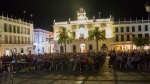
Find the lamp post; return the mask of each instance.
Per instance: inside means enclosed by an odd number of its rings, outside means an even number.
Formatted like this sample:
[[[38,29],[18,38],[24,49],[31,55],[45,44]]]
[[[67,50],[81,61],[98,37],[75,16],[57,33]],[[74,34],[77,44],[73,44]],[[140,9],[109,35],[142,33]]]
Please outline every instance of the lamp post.
[[[148,14],[148,21],[149,23],[149,19],[150,7],[150,3],[148,2],[146,2],[145,7],[146,11]]]
[[[50,55],[51,53],[51,39],[49,35],[49,39],[50,47]]]

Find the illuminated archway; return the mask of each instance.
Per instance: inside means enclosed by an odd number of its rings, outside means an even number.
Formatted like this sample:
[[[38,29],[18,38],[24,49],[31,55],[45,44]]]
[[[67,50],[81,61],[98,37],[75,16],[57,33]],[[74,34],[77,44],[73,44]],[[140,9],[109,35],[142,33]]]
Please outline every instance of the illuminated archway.
[[[81,53],[86,52],[85,44],[81,43],[83,44],[80,44],[80,51]]]

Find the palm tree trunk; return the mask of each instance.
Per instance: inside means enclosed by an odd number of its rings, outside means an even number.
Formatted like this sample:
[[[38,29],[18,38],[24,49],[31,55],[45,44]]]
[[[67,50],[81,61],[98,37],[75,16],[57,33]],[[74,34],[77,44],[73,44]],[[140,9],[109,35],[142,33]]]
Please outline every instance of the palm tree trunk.
[[[98,53],[98,40],[96,40],[96,47]]]
[[[66,43],[64,43],[65,47],[64,45],[65,49],[65,54],[66,52]]]

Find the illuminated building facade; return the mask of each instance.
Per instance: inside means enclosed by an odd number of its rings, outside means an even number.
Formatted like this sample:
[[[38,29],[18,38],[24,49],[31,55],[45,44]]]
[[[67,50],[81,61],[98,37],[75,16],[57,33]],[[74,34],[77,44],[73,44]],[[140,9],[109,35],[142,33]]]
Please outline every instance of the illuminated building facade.
[[[76,21],[72,21],[69,19],[68,21],[62,22],[56,22],[54,21],[53,29],[54,31],[54,50],[57,52],[64,52],[64,44],[59,44],[58,46],[57,42],[58,38],[57,37],[57,33],[60,27],[65,27],[72,30],[73,33],[74,31],[75,37],[75,41],[74,39],[72,43],[66,45],[67,50],[65,51],[70,52],[75,52],[73,51],[80,52],[85,52],[90,50],[95,51],[96,49],[96,44],[94,40],[92,41],[88,41],[88,32],[92,30],[95,27],[99,27],[100,30],[104,30],[106,34],[106,41],[99,41],[99,47],[98,45],[99,52],[104,44],[107,48],[109,50],[114,50],[112,49],[119,50],[131,50],[136,48],[137,47],[133,45],[131,41],[133,37],[149,37],[150,31],[150,25],[148,21],[149,20],[147,20],[123,21],[115,22],[113,17],[110,16],[109,18],[100,19],[102,18],[97,19],[96,20],[94,16],[93,19],[89,19],[86,17],[86,13],[84,9],[82,8],[81,7],[77,13],[77,19]],[[144,48],[149,48],[149,46],[148,46]]]
[[[54,50],[54,42],[53,44],[54,33],[49,31],[44,30],[39,28],[35,29],[34,30],[34,54],[41,54],[48,53],[52,53],[54,52],[53,48]]]
[[[35,53],[33,51],[33,25],[32,23],[28,23],[23,21],[20,19],[16,19],[5,17],[3,16],[4,15],[0,16],[0,56],[5,55],[3,54],[10,56],[8,55],[17,54],[31,54]]]

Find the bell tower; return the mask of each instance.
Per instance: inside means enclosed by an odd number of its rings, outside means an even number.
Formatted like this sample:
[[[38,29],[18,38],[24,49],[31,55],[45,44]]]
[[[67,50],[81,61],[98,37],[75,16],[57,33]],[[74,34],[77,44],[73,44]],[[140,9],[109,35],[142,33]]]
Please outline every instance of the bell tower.
[[[77,20],[87,20],[86,13],[85,11],[82,7],[78,10],[77,15]]]

